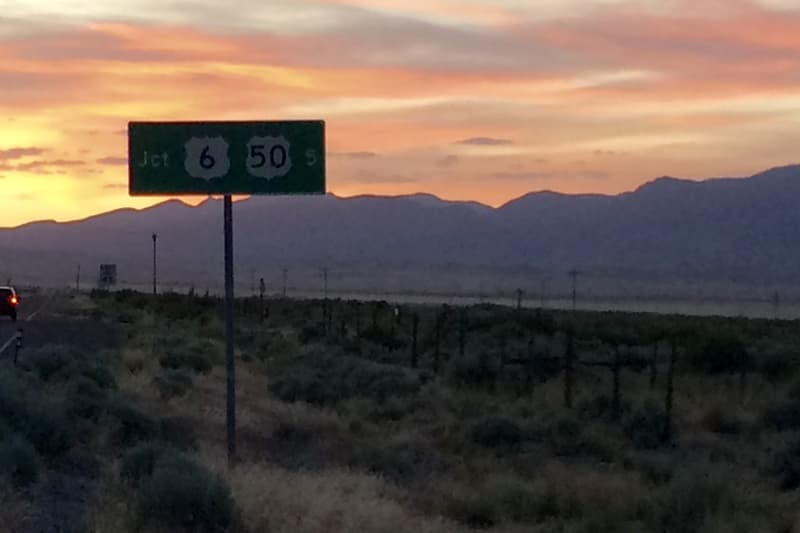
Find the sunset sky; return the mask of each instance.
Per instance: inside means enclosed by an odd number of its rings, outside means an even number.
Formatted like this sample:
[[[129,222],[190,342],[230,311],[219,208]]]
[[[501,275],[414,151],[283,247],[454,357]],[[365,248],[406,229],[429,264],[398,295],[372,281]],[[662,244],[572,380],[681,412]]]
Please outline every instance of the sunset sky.
[[[0,0],[0,227],[38,219],[68,220],[123,206],[145,206],[160,199],[128,198],[126,126],[129,120],[242,120],[323,119],[327,122],[328,190],[338,195],[429,192],[447,199],[471,199],[497,206],[526,192],[547,189],[568,192],[621,193],[663,174],[689,178],[747,175],[771,167],[800,162],[800,2],[794,0],[387,0]]]

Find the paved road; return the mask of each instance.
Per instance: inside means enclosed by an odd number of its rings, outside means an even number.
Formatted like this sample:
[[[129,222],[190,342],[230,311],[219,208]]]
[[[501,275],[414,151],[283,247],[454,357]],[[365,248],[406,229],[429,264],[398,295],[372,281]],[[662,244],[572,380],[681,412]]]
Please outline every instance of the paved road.
[[[23,352],[48,344],[57,345],[68,345],[87,352],[119,346],[125,335],[119,324],[110,324],[88,319],[84,316],[69,311],[59,299],[67,297],[56,293],[43,293],[41,294],[21,295],[21,304],[16,323],[5,317],[0,317],[0,348],[7,344],[5,352],[0,353],[0,360],[13,356],[15,336],[18,329],[23,329]]]
[[[29,329],[29,324],[32,324],[44,312],[46,312],[47,304],[51,301],[52,295],[47,293],[35,294],[23,294],[20,294],[21,303],[18,309],[18,320],[15,322],[7,317],[0,317],[0,357],[6,357],[13,354],[14,349],[13,345],[16,337],[17,330],[21,329],[24,331]]]

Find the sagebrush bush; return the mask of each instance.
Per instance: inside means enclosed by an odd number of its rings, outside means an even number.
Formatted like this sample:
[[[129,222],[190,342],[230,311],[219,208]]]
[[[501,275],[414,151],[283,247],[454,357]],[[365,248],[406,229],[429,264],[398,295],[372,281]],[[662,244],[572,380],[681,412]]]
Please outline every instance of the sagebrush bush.
[[[159,438],[165,442],[181,450],[187,450],[196,448],[197,444],[197,440],[196,433],[191,420],[180,416],[165,416],[158,421],[159,429]]]
[[[365,340],[369,341],[390,351],[394,351],[403,349],[407,343],[400,335],[398,331],[393,332],[380,327],[381,326],[375,327],[370,326],[361,332],[361,338]]]
[[[158,436],[159,430],[157,422],[122,397],[116,397],[108,406],[108,412],[112,417],[111,437],[114,444],[125,447],[134,445],[140,442],[154,439]]]
[[[150,475],[142,478],[140,485],[140,500],[139,517],[142,523],[161,523],[169,526],[190,528],[201,531],[223,531],[232,524],[234,517],[234,504],[229,487],[223,480],[187,457],[179,454],[164,454],[156,460]]]
[[[162,374],[153,378],[153,382],[162,399],[167,400],[177,397],[184,396],[192,386],[193,382],[192,377],[185,369],[169,369]]]
[[[628,415],[624,418],[623,423],[625,433],[635,447],[641,449],[655,449],[665,444],[664,439],[665,431],[667,420],[663,410],[660,406],[651,401],[647,401],[641,406],[635,409]]]
[[[736,505],[734,491],[736,487],[732,478],[724,472],[706,469],[699,465],[695,468],[686,469],[677,474],[661,491],[650,515],[651,526],[663,531],[699,532],[709,517],[732,511]]]
[[[606,436],[594,434],[589,431],[589,426],[572,415],[563,414],[557,416],[547,423],[543,429],[544,436],[554,455],[561,457],[593,457],[606,461],[612,459],[615,452],[613,443],[609,444]]]
[[[88,364],[81,369],[81,376],[94,382],[99,388],[107,390],[114,390],[118,387],[116,381],[113,375],[106,366],[98,364]]]
[[[162,442],[151,441],[137,445],[126,452],[121,459],[119,472],[121,479],[132,484],[137,485],[144,479],[152,475],[158,461],[167,456],[176,455],[179,453],[176,449]]]
[[[689,362],[694,370],[713,375],[735,373],[751,369],[753,365],[753,360],[741,338],[732,334],[718,333],[700,342],[698,346],[689,353]]]
[[[76,372],[76,362],[83,358],[73,347],[57,345],[47,345],[42,347],[25,352],[24,356],[21,360],[21,367],[32,371],[43,381],[49,381],[58,376],[64,378],[69,378],[72,374]]]
[[[444,465],[443,461],[435,451],[421,443],[411,442],[396,442],[388,444],[370,445],[366,449],[358,451],[352,466],[364,468],[370,472],[380,475],[397,482],[401,482],[420,474],[426,478],[432,475]]]
[[[715,407],[708,411],[703,418],[703,424],[704,428],[711,432],[724,435],[737,435],[741,433],[743,424],[737,414],[719,407]]]
[[[71,418],[62,403],[53,398],[45,397],[37,393],[34,385],[26,384],[24,380],[14,381],[9,375],[6,379],[0,378],[0,418],[12,429],[26,438],[43,456],[56,456],[67,449],[71,441],[73,428]]]
[[[38,456],[33,446],[19,435],[11,435],[0,440],[0,479],[4,478],[16,488],[25,487],[35,482],[38,478]]]
[[[757,369],[765,378],[774,383],[788,380],[796,376],[800,367],[800,354],[796,352],[788,350],[780,350],[778,351],[771,351],[761,356],[757,362]]]
[[[777,431],[796,431],[800,430],[800,400],[792,398],[788,400],[777,402],[770,406],[764,409],[762,416],[763,424],[769,429]]]
[[[311,354],[294,359],[276,368],[275,377],[270,387],[271,392],[284,401],[303,401],[319,405],[330,405],[349,398],[362,397],[382,402],[393,396],[402,397],[416,393],[420,388],[419,379],[411,372],[398,366],[376,363],[352,356],[344,355],[315,355]]]
[[[96,382],[84,377],[80,377],[67,388],[65,403],[67,411],[70,415],[74,416],[94,422],[98,422],[101,417],[106,411],[106,404],[107,392],[99,387]]]
[[[476,423],[472,428],[471,433],[471,437],[474,442],[488,448],[512,447],[517,446],[524,440],[525,436],[523,431],[519,425],[513,420],[502,416],[489,416]]]
[[[191,352],[170,352],[160,357],[159,362],[162,368],[174,370],[190,370],[202,374],[207,374],[211,372],[213,365],[209,358],[205,355],[201,353]]]
[[[325,338],[325,328],[324,324],[311,322],[303,325],[298,333],[298,339],[300,343],[304,345],[319,341]]]
[[[797,490],[800,486],[800,438],[795,438],[774,454],[772,465],[772,473],[778,477],[781,489],[787,491]]]
[[[582,503],[580,497],[571,485],[561,483],[551,479],[541,479],[531,482],[512,475],[492,475],[478,486],[470,487],[462,485],[448,487],[448,492],[444,497],[446,514],[453,519],[475,528],[489,528],[504,522],[514,522],[534,524],[541,524],[553,519],[564,520],[573,519],[588,511]]]
[[[459,486],[449,489],[445,497],[445,513],[451,518],[472,528],[480,529],[494,527],[501,520],[501,511],[494,500],[477,490]]]
[[[471,385],[483,385],[490,384],[496,381],[500,374],[501,368],[499,357],[493,355],[484,350],[474,353],[467,353],[462,357],[456,357],[451,360],[450,365],[450,371],[453,378],[459,382]]]

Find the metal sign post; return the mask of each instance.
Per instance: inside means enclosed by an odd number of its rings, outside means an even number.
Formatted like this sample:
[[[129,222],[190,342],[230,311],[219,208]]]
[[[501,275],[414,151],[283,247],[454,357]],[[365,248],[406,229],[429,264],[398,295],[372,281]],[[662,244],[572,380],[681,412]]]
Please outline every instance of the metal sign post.
[[[226,364],[227,383],[226,392],[226,422],[229,465],[236,460],[236,402],[235,385],[233,223],[232,195],[288,195],[325,193],[325,138],[323,121],[229,122],[131,122],[128,127],[129,195],[134,196],[151,196],[224,195],[223,215],[224,233]]]

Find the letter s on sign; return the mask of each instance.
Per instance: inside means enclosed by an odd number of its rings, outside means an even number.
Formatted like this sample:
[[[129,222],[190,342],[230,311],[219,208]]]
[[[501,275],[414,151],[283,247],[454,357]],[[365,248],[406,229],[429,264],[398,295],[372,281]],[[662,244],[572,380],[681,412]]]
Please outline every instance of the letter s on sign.
[[[307,166],[311,167],[311,166],[315,165],[317,161],[317,157],[316,152],[314,149],[308,149],[305,154],[306,156],[306,160]]]

